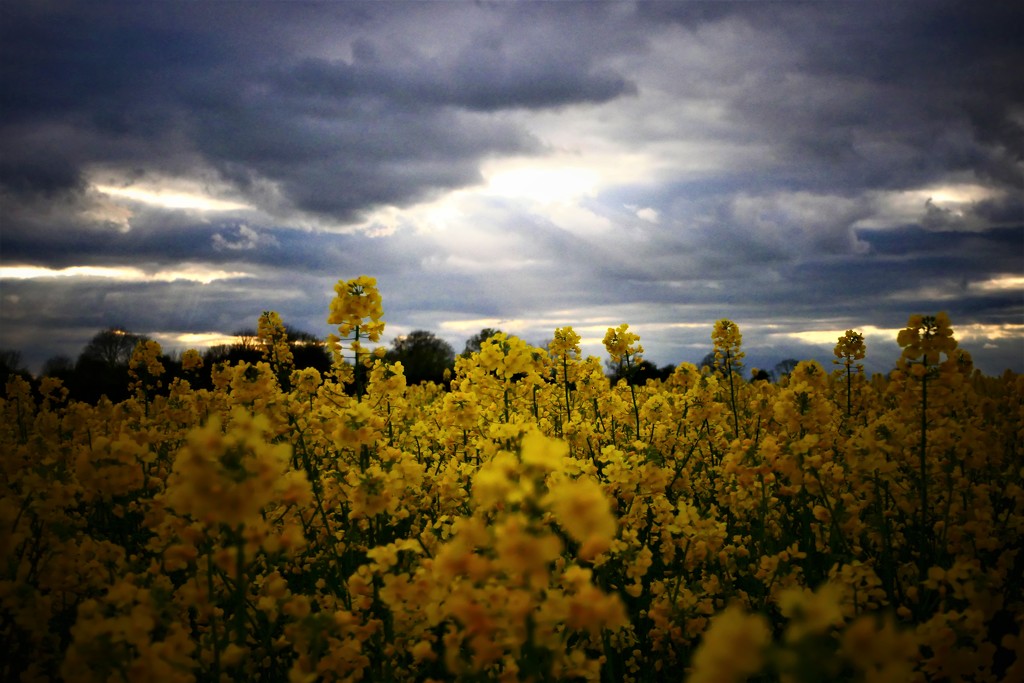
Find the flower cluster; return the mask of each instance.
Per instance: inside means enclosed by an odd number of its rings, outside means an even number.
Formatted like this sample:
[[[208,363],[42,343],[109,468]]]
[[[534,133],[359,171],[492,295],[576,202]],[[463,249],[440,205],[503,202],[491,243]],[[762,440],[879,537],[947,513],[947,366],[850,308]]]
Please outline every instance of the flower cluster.
[[[744,381],[739,325],[722,319],[712,329],[717,365],[708,372],[683,363],[664,381],[609,383],[597,357],[582,357],[578,333],[560,327],[546,349],[499,332],[458,363],[447,385],[408,385],[402,364],[385,362],[360,345],[378,340],[385,322],[374,279],[339,281],[328,320],[337,327],[334,373],[293,369],[281,320],[268,312],[258,322],[265,360],[210,368],[210,384],[177,380],[162,388],[158,346],[143,344],[132,357],[133,398],[90,405],[69,401],[58,379],[45,378],[37,395],[21,377],[10,379],[0,405],[0,636],[8,654],[0,663],[0,680],[165,681],[742,681],[986,681],[1019,679],[1024,665],[1020,540],[1024,527],[1024,478],[1018,445],[1024,441],[1024,378],[1011,373],[988,378],[959,350],[947,315],[913,316],[897,339],[903,350],[890,376],[863,377],[864,337],[851,329],[836,343],[837,372],[804,360],[780,384]],[[638,336],[625,325],[609,329],[605,343],[612,362],[636,365],[643,351]],[[181,362],[198,379],[198,354],[186,353]]]

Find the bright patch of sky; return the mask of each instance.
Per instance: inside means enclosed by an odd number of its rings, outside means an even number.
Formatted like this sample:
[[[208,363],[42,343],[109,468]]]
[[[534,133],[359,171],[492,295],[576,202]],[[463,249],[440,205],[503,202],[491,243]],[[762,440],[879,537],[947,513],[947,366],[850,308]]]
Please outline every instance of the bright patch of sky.
[[[149,336],[158,341],[165,350],[176,350],[180,351],[192,348],[201,349],[222,345],[231,345],[238,342],[238,337],[234,335],[227,335],[217,332],[208,332],[200,333],[190,332],[186,333],[164,332],[153,332]]]
[[[198,194],[155,188],[148,189],[134,186],[120,187],[98,185],[95,189],[104,194],[118,198],[169,209],[194,210],[208,212],[235,211],[249,208],[244,204],[221,200]]]
[[[0,280],[26,280],[56,278],[92,278],[126,282],[167,282],[184,281],[208,284],[216,281],[252,277],[249,273],[242,271],[229,271],[214,269],[201,265],[182,264],[180,268],[169,270],[162,269],[149,272],[137,267],[117,266],[72,266],[58,269],[24,265],[0,266]]]

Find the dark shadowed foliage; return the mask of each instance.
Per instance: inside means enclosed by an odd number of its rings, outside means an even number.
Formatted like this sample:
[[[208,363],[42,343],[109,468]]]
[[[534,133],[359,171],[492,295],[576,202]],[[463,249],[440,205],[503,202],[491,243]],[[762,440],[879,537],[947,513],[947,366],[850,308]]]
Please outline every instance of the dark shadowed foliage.
[[[409,385],[428,381],[440,383],[444,380],[445,371],[454,367],[455,352],[451,345],[431,332],[423,330],[416,330],[407,335],[396,338],[387,354],[387,360],[394,362],[400,362],[404,365],[406,378]]]
[[[137,344],[141,341],[147,341],[149,337],[134,333],[120,327],[111,327],[97,333],[83,349],[79,357],[79,361],[97,362],[110,367],[122,366],[126,367]]]
[[[627,370],[624,364],[616,364],[608,363],[610,381],[614,386],[620,380],[626,380],[629,385],[644,385],[651,380],[663,380],[669,377],[676,367],[670,364],[660,367],[647,360],[642,360],[633,367]]]
[[[25,379],[30,379],[30,374],[22,367],[21,353],[13,350],[0,350],[0,392],[12,376],[21,376]]]
[[[785,377],[789,375],[795,369],[799,362],[798,360],[789,358],[791,359],[784,359],[775,365],[773,373],[776,379],[781,381]]]

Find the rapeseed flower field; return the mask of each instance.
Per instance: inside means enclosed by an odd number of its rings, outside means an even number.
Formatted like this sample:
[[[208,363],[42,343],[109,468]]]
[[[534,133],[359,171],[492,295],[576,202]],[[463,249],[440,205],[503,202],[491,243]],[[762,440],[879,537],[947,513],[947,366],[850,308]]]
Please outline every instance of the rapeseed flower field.
[[[864,376],[864,337],[852,329],[837,340],[833,368],[805,360],[779,383],[744,381],[741,330],[728,319],[714,324],[715,369],[682,364],[665,381],[610,386],[599,358],[581,356],[579,334],[558,328],[546,349],[499,332],[457,363],[448,385],[407,385],[401,363],[388,363],[372,348],[386,325],[376,281],[366,276],[338,283],[330,308],[332,371],[295,370],[278,314],[266,312],[257,323],[265,361],[205,368],[194,350],[181,357],[186,373],[212,372],[213,389],[194,389],[187,379],[165,380],[158,343],[140,343],[130,363],[132,398],[119,404],[70,402],[60,381],[44,377],[37,397],[23,379],[12,378],[0,403],[0,679],[105,682],[338,681],[1024,681],[1021,530],[1024,523],[1024,376],[983,376],[958,346],[947,315],[912,316],[898,338],[902,353],[889,376]],[[639,337],[622,324],[604,337],[609,357],[629,368],[643,360]]]

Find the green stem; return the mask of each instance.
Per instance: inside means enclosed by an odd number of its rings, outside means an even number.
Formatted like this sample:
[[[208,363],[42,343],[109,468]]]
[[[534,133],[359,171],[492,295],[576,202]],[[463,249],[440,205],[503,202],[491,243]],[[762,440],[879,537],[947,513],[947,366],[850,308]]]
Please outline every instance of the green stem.
[[[563,382],[565,394],[566,408],[567,420],[567,424],[571,423],[572,419],[571,410],[570,397],[571,397],[569,384],[567,367],[568,367],[567,357],[563,356]]]
[[[360,362],[358,349],[359,345],[360,333],[359,326],[356,326],[354,330],[353,350],[354,356],[353,373],[356,398],[357,402],[361,402],[362,392],[362,378],[360,372]]]
[[[627,353],[625,359],[627,370],[626,375],[631,394],[633,410],[636,428],[636,438],[639,439],[641,430],[639,411],[636,398],[635,385],[633,381],[633,367],[630,361],[630,357]]]
[[[731,353],[726,352],[725,357],[725,369],[729,380],[730,396],[730,400],[734,421],[734,438],[739,438],[738,419],[738,414],[733,373],[731,362]]]
[[[213,575],[212,552],[208,552],[207,557],[208,570],[207,575],[208,598],[211,606],[210,622],[211,636],[213,647],[213,680],[219,680],[220,676],[220,649],[217,628],[217,622],[216,613],[214,607],[214,594]]]
[[[846,389],[847,399],[846,416],[849,418],[852,412],[852,368],[848,361],[846,366],[847,372],[847,385]]]
[[[235,640],[237,645],[244,647],[246,639],[246,598],[247,586],[245,574],[245,544],[241,526],[236,530],[237,546],[237,568],[238,576],[236,582],[235,613]]]
[[[927,383],[928,379],[927,373],[922,378],[921,434],[919,450],[920,503],[920,531],[922,543],[920,559],[920,567],[921,575],[924,575],[929,565],[929,543],[930,535],[927,528],[927,507],[928,503],[926,454],[927,448]]]

